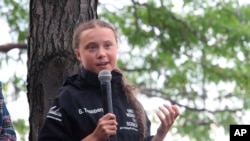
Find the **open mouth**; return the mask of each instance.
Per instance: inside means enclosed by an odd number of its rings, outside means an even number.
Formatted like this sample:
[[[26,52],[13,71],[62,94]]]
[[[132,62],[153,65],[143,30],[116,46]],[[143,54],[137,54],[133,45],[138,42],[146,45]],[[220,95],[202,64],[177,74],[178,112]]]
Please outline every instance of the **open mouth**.
[[[99,66],[100,67],[108,65],[108,62],[103,62],[105,63],[101,63],[96,66]]]

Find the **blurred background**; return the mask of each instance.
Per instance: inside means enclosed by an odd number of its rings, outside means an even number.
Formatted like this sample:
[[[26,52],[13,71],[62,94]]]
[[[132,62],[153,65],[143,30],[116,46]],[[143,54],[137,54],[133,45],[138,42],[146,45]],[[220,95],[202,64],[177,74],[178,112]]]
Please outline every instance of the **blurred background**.
[[[152,122],[152,135],[156,132],[159,122],[155,113],[159,106],[165,103],[177,104],[180,108],[181,114],[172,128],[166,139],[174,141],[180,140],[189,141],[214,141],[229,140],[229,124],[249,124],[250,90],[250,55],[250,2],[246,0],[171,0],[167,1],[163,0],[130,0],[126,1],[104,0],[99,0],[98,13],[99,18],[110,22],[116,26],[120,35],[121,40],[119,46],[119,66],[134,84],[140,88],[141,93],[138,97],[142,103]],[[23,141],[28,140],[29,128],[29,109],[27,97],[26,83],[27,75],[27,33],[29,25],[29,0],[2,0],[0,6],[0,80],[3,84],[3,93],[16,130],[18,134],[18,140]]]

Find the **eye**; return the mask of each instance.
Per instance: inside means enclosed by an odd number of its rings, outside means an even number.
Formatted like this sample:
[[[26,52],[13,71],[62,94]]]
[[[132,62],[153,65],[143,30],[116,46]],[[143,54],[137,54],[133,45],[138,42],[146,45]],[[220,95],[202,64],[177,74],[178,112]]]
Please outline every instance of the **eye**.
[[[95,51],[97,49],[97,45],[95,44],[90,44],[86,46],[86,49],[90,51]]]
[[[107,50],[108,49],[112,47],[112,43],[108,43],[110,42],[106,43],[105,42],[104,46]]]

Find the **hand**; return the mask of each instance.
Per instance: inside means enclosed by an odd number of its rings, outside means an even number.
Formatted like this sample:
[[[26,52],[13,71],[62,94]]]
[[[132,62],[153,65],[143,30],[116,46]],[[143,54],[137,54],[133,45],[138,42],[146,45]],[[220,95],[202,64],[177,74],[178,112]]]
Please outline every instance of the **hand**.
[[[159,111],[157,111],[157,115],[161,122],[161,123],[157,131],[157,133],[154,140],[158,140],[156,141],[162,140],[164,139],[170,128],[173,124],[175,120],[178,116],[180,113],[179,109],[177,105],[169,105],[165,104],[161,107],[159,107]]]
[[[116,117],[115,115],[111,113],[107,113],[107,114],[103,116],[103,117],[99,119],[97,126],[93,132],[88,136],[81,141],[103,141],[107,139],[110,135],[115,135],[117,130],[117,125],[118,123],[116,121]]]

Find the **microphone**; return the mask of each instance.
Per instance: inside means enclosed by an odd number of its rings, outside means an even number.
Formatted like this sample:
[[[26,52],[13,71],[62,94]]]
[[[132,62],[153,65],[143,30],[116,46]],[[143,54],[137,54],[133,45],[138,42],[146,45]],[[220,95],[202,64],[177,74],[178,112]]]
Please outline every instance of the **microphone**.
[[[107,70],[103,70],[99,72],[98,77],[99,80],[101,84],[101,90],[103,98],[103,104],[104,110],[104,114],[109,113],[113,113],[112,95],[111,88],[111,82],[110,84],[112,77],[111,72]],[[115,136],[111,136],[106,140],[109,141],[110,141],[112,137],[114,141],[117,141],[117,137]]]
[[[113,113],[112,100],[111,88],[111,84],[110,82],[112,78],[111,72],[107,70],[103,70],[99,72],[98,77],[99,80],[101,84],[101,89],[103,98],[104,114],[109,113]]]

